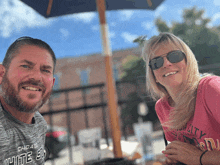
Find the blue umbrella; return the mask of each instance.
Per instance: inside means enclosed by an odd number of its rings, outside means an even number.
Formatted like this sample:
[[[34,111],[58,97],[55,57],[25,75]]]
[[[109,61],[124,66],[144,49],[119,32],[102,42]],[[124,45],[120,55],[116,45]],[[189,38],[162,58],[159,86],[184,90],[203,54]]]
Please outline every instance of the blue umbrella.
[[[143,9],[154,10],[165,0],[21,0],[46,18],[51,17],[55,17],[69,14],[86,12],[98,10],[100,21],[100,27],[102,36],[103,54],[105,56],[106,74],[108,94],[108,104],[111,123],[111,128],[113,143],[113,149],[115,157],[122,157],[121,144],[120,145],[121,137],[117,109],[116,93],[113,75],[112,70],[112,53],[110,49],[108,37],[108,30],[106,21],[105,16],[105,10],[131,9]]]
[[[25,3],[29,6],[45,17],[52,17],[61,16],[69,14],[86,12],[95,11],[97,10],[97,5],[96,0],[20,0]],[[165,0],[105,0],[106,6],[106,10],[110,10],[129,9],[143,9],[154,10]]]

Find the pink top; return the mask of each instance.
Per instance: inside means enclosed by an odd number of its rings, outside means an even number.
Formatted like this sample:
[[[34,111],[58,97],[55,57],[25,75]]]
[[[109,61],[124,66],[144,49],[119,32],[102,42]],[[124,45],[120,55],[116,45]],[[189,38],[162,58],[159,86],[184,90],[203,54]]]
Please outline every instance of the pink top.
[[[194,116],[189,120],[186,127],[182,129],[178,130],[173,130],[165,133],[166,139],[169,141],[179,140],[180,141],[185,142],[196,145],[200,145],[200,149],[216,150],[220,150],[220,141],[219,143],[220,137],[220,77],[214,76],[210,76],[203,78],[200,82],[198,87],[197,94],[196,104]],[[159,119],[161,123],[165,122],[168,118],[170,111],[172,108],[167,101],[161,99],[157,101],[155,108]],[[163,128],[164,130],[167,128]]]

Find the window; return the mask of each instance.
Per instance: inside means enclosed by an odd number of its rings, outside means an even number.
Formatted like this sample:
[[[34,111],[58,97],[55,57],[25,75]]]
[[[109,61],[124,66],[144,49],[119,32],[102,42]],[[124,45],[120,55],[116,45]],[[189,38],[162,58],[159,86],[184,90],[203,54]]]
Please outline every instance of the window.
[[[89,74],[88,70],[82,70],[80,76],[80,83],[83,87],[83,85],[88,85],[89,83]]]
[[[80,85],[82,86],[89,85],[89,79],[90,69],[86,68],[88,69],[82,70],[80,72]],[[86,92],[88,95],[88,92],[91,90],[87,89],[83,91]]]

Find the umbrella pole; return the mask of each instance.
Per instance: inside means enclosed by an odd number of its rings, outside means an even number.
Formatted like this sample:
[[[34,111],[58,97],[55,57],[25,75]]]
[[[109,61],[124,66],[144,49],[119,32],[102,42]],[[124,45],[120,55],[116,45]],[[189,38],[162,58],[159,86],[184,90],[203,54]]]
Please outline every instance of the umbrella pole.
[[[119,124],[119,120],[117,112],[117,98],[115,86],[115,82],[113,77],[112,68],[112,53],[110,49],[108,37],[108,32],[107,25],[105,17],[105,0],[97,0],[96,2],[99,15],[101,32],[102,36],[102,40],[103,52],[105,56],[105,62],[106,74],[107,86],[108,102],[108,106],[110,118],[111,132],[112,133],[113,147],[114,156],[117,158],[118,158],[122,157],[121,142],[121,133]]]

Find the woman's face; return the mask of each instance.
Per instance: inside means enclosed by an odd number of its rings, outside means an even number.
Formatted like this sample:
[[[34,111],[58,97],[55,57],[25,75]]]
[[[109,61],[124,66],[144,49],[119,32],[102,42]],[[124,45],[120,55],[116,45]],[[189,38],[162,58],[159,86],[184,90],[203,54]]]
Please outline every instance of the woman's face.
[[[156,57],[163,56],[163,60],[164,60],[163,66],[158,69],[154,70],[153,69],[154,76],[155,74],[156,81],[166,88],[167,91],[169,92],[173,90],[178,90],[178,88],[186,79],[186,62],[185,58],[181,61],[177,63],[171,63],[166,57],[167,53],[168,53],[174,50],[180,50],[180,49],[172,45],[166,44],[164,45],[162,45],[159,47],[151,58],[152,59]]]

